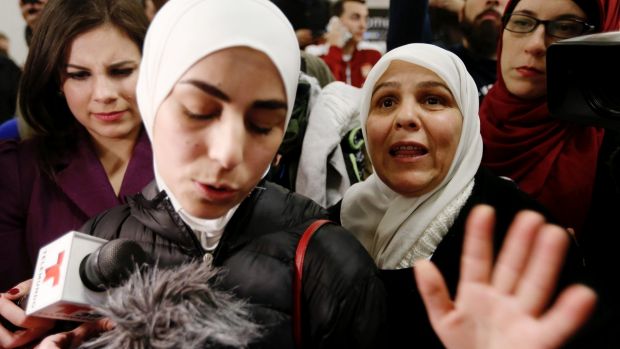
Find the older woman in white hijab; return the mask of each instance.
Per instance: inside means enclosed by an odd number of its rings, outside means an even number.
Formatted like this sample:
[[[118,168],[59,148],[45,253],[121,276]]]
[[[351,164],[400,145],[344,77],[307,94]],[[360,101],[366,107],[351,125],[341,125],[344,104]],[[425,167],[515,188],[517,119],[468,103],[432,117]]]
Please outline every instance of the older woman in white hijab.
[[[405,343],[426,348],[443,348],[442,344],[432,330],[411,271],[416,261],[430,259],[444,275],[450,294],[455,294],[459,277],[460,256],[463,244],[466,218],[476,204],[483,203],[494,206],[496,213],[495,255],[512,219],[519,210],[528,209],[545,212],[541,206],[518,190],[513,183],[495,176],[480,167],[482,152],[482,141],[479,130],[477,87],[462,62],[453,54],[434,45],[412,44],[390,51],[374,66],[363,87],[360,111],[361,122],[367,147],[375,172],[366,181],[356,184],[346,192],[341,204],[339,215],[342,225],[356,235],[378,265],[388,293],[388,310],[391,347],[400,347]],[[453,343],[464,344],[463,336]],[[541,227],[543,219],[539,216],[537,225]],[[548,278],[548,282],[554,285],[556,279]]]

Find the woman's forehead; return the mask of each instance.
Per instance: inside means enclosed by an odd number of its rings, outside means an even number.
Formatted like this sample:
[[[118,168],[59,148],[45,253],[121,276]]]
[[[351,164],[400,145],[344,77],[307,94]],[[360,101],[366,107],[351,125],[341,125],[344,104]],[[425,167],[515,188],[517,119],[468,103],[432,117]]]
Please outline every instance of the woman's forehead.
[[[436,73],[432,70],[419,64],[397,59],[392,61],[391,61],[388,67],[381,77],[377,82],[378,83],[382,82],[388,79],[392,79],[400,77],[405,77],[409,78],[413,77],[417,80],[436,80],[445,84],[445,81]]]

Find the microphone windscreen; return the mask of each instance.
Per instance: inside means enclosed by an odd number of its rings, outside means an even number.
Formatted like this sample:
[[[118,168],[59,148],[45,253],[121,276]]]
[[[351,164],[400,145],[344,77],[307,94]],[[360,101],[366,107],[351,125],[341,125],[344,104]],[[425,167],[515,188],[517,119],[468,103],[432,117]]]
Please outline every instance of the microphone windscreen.
[[[114,329],[106,332],[90,342],[83,344],[81,348],[95,349],[112,348],[198,348],[225,347],[244,348],[261,336],[261,328],[251,320],[250,306],[246,302],[235,297],[230,293],[216,289],[218,272],[198,260],[173,269],[161,269],[156,266],[134,272],[123,285],[110,291],[104,305],[97,308],[98,312],[112,320],[116,325]]]

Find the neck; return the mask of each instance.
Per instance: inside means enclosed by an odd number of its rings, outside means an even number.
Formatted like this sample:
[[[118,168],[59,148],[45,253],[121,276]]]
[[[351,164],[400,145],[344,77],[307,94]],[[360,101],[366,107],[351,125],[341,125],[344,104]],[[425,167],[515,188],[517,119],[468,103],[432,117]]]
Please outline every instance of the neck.
[[[352,54],[355,49],[357,45],[357,42],[354,40],[350,40],[344,45],[343,50],[343,54]]]
[[[103,167],[116,195],[119,194],[124,176],[140,132],[140,128],[138,128],[129,135],[123,138],[117,139],[104,138],[93,135],[91,137],[97,156]]]

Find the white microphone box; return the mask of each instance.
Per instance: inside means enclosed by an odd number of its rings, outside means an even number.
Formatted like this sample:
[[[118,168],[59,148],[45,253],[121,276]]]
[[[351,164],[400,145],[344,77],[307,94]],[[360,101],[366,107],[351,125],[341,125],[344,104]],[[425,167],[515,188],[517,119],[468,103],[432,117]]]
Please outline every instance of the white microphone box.
[[[95,237],[75,231],[71,231],[40,249],[28,299],[26,311],[27,315],[49,318],[76,321],[91,321],[100,318],[89,306],[102,304],[107,292],[95,292],[88,289],[84,286],[80,278],[79,268],[82,260],[88,255],[108,241],[103,239]]]

